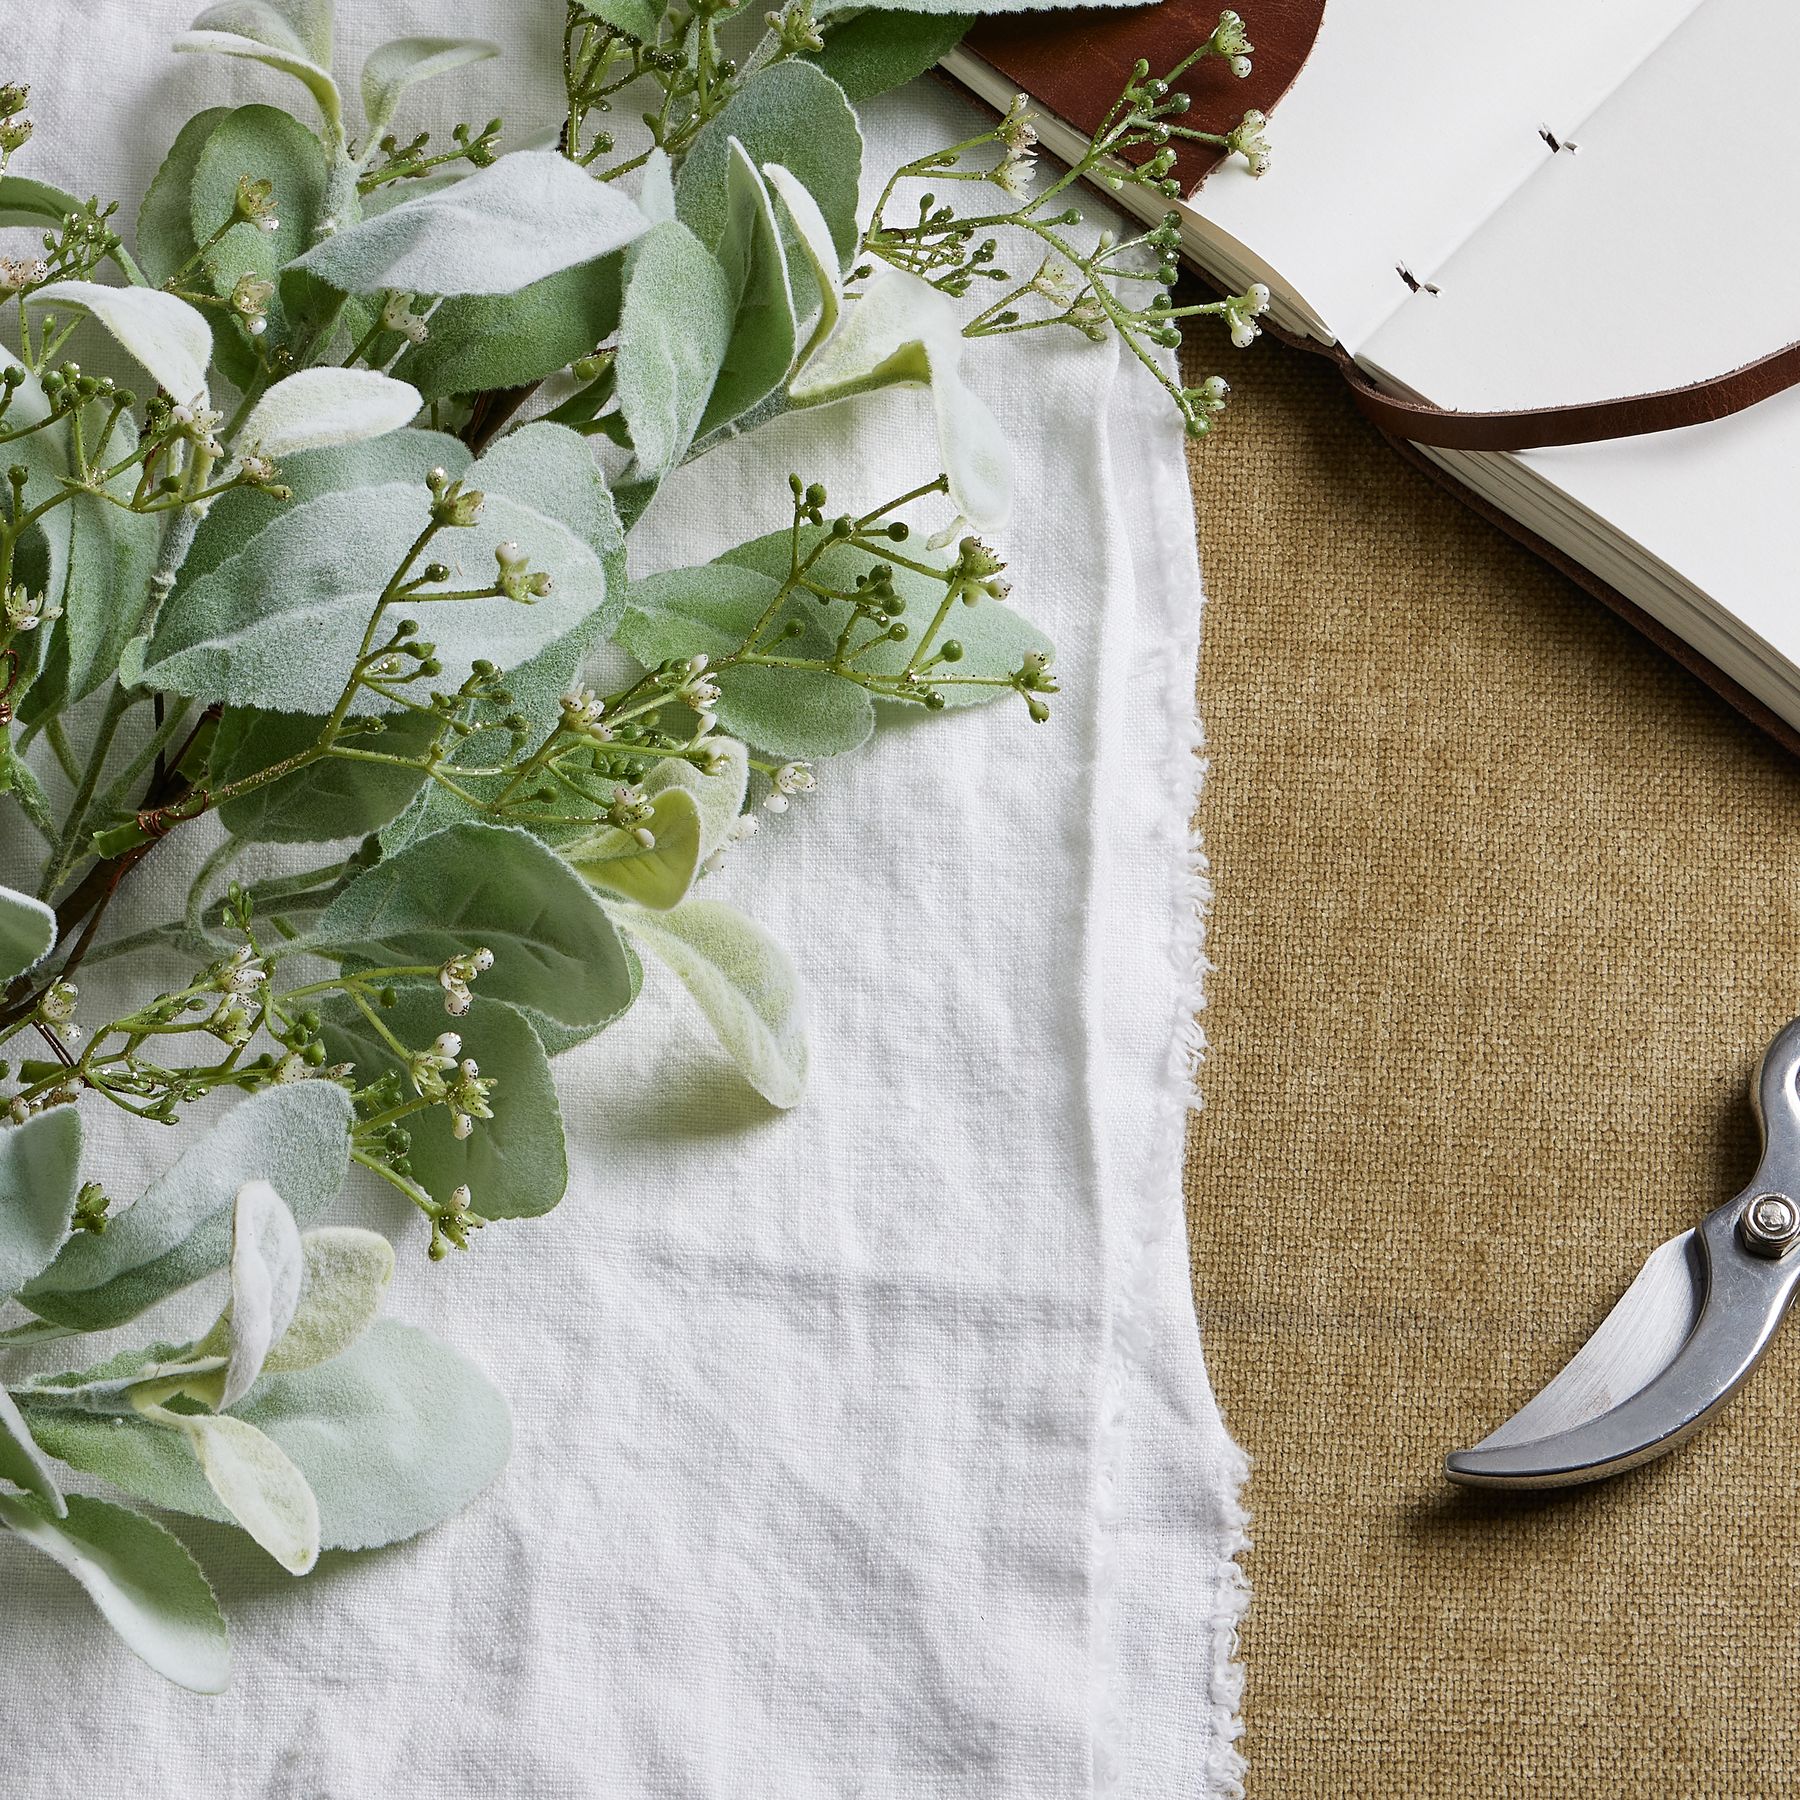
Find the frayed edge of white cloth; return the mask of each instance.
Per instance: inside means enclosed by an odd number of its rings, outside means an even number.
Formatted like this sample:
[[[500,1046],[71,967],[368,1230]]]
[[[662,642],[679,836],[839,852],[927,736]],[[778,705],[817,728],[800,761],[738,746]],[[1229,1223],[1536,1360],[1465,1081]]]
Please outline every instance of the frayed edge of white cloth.
[[[1112,1620],[1120,1577],[1116,1524],[1129,1435],[1127,1393],[1133,1372],[1152,1344],[1154,1281],[1176,1219],[1185,1223],[1185,1207],[1167,1200],[1183,1193],[1188,1117],[1205,1106],[1200,1076],[1210,1044],[1200,1019],[1213,966],[1207,952],[1207,930],[1213,891],[1203,837],[1194,820],[1208,771],[1203,726],[1195,711],[1196,670],[1181,645],[1165,643],[1155,653],[1162,664],[1153,687],[1171,719],[1190,719],[1188,728],[1174,732],[1163,783],[1168,803],[1166,853],[1183,870],[1171,943],[1175,1014],[1147,1182],[1156,1198],[1129,1249],[1126,1277],[1116,1298],[1099,1424],[1094,1584],[1096,1663],[1093,1791],[1097,1800],[1121,1798],[1129,1747],[1124,1741],[1116,1638]],[[1251,1585],[1239,1559],[1252,1548],[1249,1514],[1241,1500],[1250,1461],[1230,1437],[1224,1550],[1213,1573],[1214,1601],[1206,1623],[1210,1642],[1209,1749],[1200,1792],[1205,1800],[1242,1800],[1247,1763],[1239,1747],[1245,1673],[1238,1656],[1238,1629],[1251,1598]]]

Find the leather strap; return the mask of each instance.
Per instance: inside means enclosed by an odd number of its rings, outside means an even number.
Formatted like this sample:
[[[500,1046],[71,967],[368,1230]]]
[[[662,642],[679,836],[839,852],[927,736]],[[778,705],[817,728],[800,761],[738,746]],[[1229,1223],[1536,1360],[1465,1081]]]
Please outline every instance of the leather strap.
[[[1414,443],[1467,451],[1510,451],[1652,434],[1727,417],[1800,382],[1800,341],[1720,375],[1690,385],[1608,400],[1512,411],[1461,412],[1387,395],[1346,359],[1343,366],[1358,408],[1384,433]]]

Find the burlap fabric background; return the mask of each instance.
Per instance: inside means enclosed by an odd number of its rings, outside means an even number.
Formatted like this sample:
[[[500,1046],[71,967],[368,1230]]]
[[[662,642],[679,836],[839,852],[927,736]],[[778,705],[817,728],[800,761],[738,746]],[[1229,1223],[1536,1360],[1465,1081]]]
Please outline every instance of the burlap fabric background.
[[[1250,1796],[1775,1796],[1800,1789],[1800,1333],[1789,1332],[1734,1408],[1680,1453],[1600,1488],[1520,1501],[1468,1496],[1441,1482],[1442,1452],[1480,1436],[1561,1366],[1658,1243],[1738,1188],[1756,1160],[1745,1082],[1766,1039],[1800,1007],[1800,769],[1628,628],[1401,463],[1356,415],[1328,367],[1265,343],[1245,356],[1207,355],[1190,380],[1223,362],[1236,390],[1226,426],[1191,463],[1209,600],[1200,688],[1214,760],[1202,816],[1216,868],[1207,1106],[1191,1134],[1188,1186],[1195,1275],[1209,1366],[1231,1428],[1253,1458],[1254,1600],[1244,1632]]]

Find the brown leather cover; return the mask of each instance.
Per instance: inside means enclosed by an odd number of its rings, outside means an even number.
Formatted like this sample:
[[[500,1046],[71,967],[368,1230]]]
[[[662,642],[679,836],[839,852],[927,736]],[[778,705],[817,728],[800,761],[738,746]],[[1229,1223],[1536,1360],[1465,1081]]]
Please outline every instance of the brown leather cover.
[[[1135,59],[1148,60],[1154,75],[1162,75],[1212,34],[1222,9],[1218,0],[1162,0],[1156,5],[989,16],[977,21],[962,44],[1042,105],[1086,133],[1094,133],[1121,92]],[[1235,79],[1221,58],[1208,57],[1180,79],[1192,103],[1185,122],[1205,130],[1228,131],[1248,108],[1269,112],[1293,82],[1312,47],[1323,17],[1325,0],[1239,0],[1254,50],[1250,77]],[[1175,173],[1190,194],[1222,157],[1215,147],[1176,140]]]

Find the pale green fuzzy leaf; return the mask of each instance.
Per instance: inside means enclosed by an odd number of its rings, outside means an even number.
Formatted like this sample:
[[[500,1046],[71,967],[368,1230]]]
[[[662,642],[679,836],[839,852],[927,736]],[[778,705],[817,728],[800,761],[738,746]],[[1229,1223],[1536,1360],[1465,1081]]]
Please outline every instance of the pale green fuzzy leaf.
[[[37,1496],[56,1518],[65,1517],[67,1510],[66,1501],[45,1456],[32,1437],[28,1424],[9,1391],[0,1384],[0,1479]]]
[[[0,984],[7,983],[36,964],[55,944],[57,935],[54,912],[46,903],[7,887],[0,887]]]
[[[28,295],[26,306],[89,314],[180,403],[208,404],[207,374],[213,336],[205,318],[196,308],[170,294],[142,287],[112,288],[84,279],[52,282]]]
[[[233,1239],[230,1266],[230,1321],[226,1364],[217,1409],[228,1410],[247,1394],[262,1370],[267,1355],[291,1325],[299,1302],[303,1271],[300,1235],[291,1212],[274,1187],[264,1180],[254,1180],[240,1187],[233,1210]]]
[[[828,27],[824,51],[809,59],[839,85],[852,105],[859,105],[928,71],[963,37],[974,21],[970,13],[934,8],[930,11],[868,10]],[[985,10],[1003,10],[990,4]]]
[[[206,1577],[185,1547],[165,1528],[144,1515],[106,1501],[76,1495],[70,1498],[67,1517],[53,1518],[37,1502],[18,1496],[0,1496],[0,1521],[17,1537],[66,1569],[87,1592],[101,1614],[126,1645],[158,1674],[197,1693],[215,1694],[224,1691],[231,1666],[227,1627]]]
[[[436,965],[482,946],[494,952],[495,964],[477,983],[482,996],[508,1001],[568,1026],[592,1026],[617,1015],[631,998],[630,977],[616,933],[594,893],[556,854],[528,833],[513,827],[466,821],[420,839],[357,879],[318,917],[307,946],[354,955],[385,965]]]
[[[334,1083],[313,1081],[265,1090],[238,1103],[132,1206],[111,1216],[104,1234],[78,1234],[19,1296],[39,1317],[89,1330],[118,1325],[227,1263],[232,1212],[240,1186],[258,1178],[272,1182],[299,1220],[311,1219],[336,1197],[347,1169],[352,1112],[348,1094]],[[11,1134],[0,1134],[0,1149]]]
[[[58,1106],[37,1114],[21,1124],[0,1129],[0,1299],[15,1295],[51,1266],[68,1236],[78,1189],[82,1134],[80,1119],[73,1106]]]
[[[650,152],[643,169],[638,198],[639,207],[654,225],[670,222],[676,218],[673,170],[672,162],[666,151],[659,147]]]
[[[656,41],[660,21],[665,11],[663,0],[576,0],[582,10],[594,18],[643,44],[650,44]]]
[[[709,740],[716,755],[724,757],[724,768],[712,774],[685,760],[662,758],[641,781],[647,795],[655,796],[667,789],[680,787],[693,795],[698,811],[700,830],[700,856],[703,860],[724,844],[743,812],[748,780],[748,752],[742,741],[714,734]]]
[[[176,52],[205,53],[256,60],[301,82],[312,95],[324,118],[335,127],[342,121],[342,100],[326,63],[307,51],[299,34],[281,27],[272,7],[257,4],[257,0],[231,0],[227,5],[211,9],[200,18],[219,21],[215,26],[198,26],[176,37],[171,48]],[[275,23],[264,24],[263,14]]]
[[[527,385],[561,369],[594,350],[619,327],[623,257],[615,254],[562,271],[506,296],[471,295],[446,300],[432,313],[426,341],[408,349],[394,366],[395,376],[414,384],[425,399]]]
[[[628,256],[616,368],[620,408],[630,431],[638,468],[646,480],[658,481],[685,456],[703,415],[730,341],[735,308],[733,295],[720,264],[684,225],[671,221],[654,227]]]
[[[234,836],[262,842],[309,843],[364,836],[397,818],[428,778],[419,769],[328,757],[224,804],[219,810],[222,823]],[[219,723],[211,761],[212,778],[219,785],[251,775],[317,743],[326,720],[319,716],[227,708]],[[386,729],[378,737],[357,740],[357,747],[403,756],[421,755],[438,726],[431,716],[406,712],[386,716]]]
[[[181,572],[177,593],[233,555],[252,537],[288,509],[325,495],[389,483],[411,483],[423,490],[429,471],[441,466],[452,476],[464,475],[473,460],[465,445],[448,434],[410,427],[378,438],[294,455],[282,466],[281,483],[293,497],[283,503],[256,489],[233,489],[217,499],[201,522]]]
[[[338,446],[381,436],[407,425],[421,405],[420,395],[413,386],[368,369],[316,368],[298,371],[267,390],[252,409],[237,440],[245,454],[256,452],[277,460],[299,452]]]
[[[648,828],[656,839],[652,848],[643,848],[631,834],[611,826],[563,847],[562,854],[592,885],[652,910],[666,910],[680,903],[692,886],[701,859],[702,830],[700,812],[694,796],[683,787],[670,787],[655,796]]]
[[[286,1331],[275,1344],[262,1364],[265,1376],[311,1369],[347,1351],[377,1319],[396,1262],[390,1241],[377,1232],[351,1227],[330,1227],[302,1235],[303,1277],[297,1310]]]
[[[136,219],[135,244],[138,260],[152,285],[161,286],[189,263],[197,247],[192,228],[190,196],[201,153],[214,130],[229,115],[230,109],[216,106],[197,113],[184,124],[145,193]]]
[[[740,648],[777,596],[779,583],[757,571],[720,563],[655,575],[632,584],[616,640],[648,668],[671,658],[707,653],[722,696],[715,710],[724,731],[782,756],[811,759],[840,754],[865,742],[874,728],[874,710],[866,692],[851,682],[817,671],[724,664],[723,660]],[[776,615],[776,623],[791,616],[801,623],[801,633],[781,643],[781,654],[818,658],[830,655],[833,642],[797,602],[789,600]]]
[[[993,529],[1004,523],[1012,503],[1012,470],[1009,450],[997,419],[962,379],[960,317],[949,298],[916,275],[891,269],[860,298],[837,331],[797,374],[788,391],[795,407],[824,404],[891,384],[931,386],[940,449],[954,504],[977,529]]]
[[[603,475],[587,442],[579,434],[559,424],[539,420],[513,430],[493,444],[470,472],[469,480],[489,493],[505,494],[556,521],[586,545],[607,566],[608,588],[601,614],[606,630],[617,616],[623,599],[613,578],[615,561],[622,553],[626,536]],[[588,594],[589,609],[602,607],[601,593]]]
[[[255,1541],[293,1575],[306,1574],[316,1563],[320,1548],[320,1515],[317,1501],[303,1473],[279,1445],[245,1419],[229,1415],[189,1415],[164,1412],[158,1416],[185,1439],[207,1481],[226,1511]]]
[[[863,141],[855,116],[841,90],[814,65],[789,60],[755,72],[700,132],[683,165],[677,187],[677,215],[710,248],[720,245],[731,217],[729,143],[737,139],[756,167],[768,162],[780,163],[811,191],[825,217],[843,269],[859,243],[858,202]]]
[[[493,1219],[539,1216],[558,1204],[566,1189],[568,1173],[561,1112],[545,1051],[530,1022],[516,1008],[478,994],[468,1015],[446,1018],[438,989],[402,989],[397,1006],[383,1011],[383,1023],[405,1043],[426,1046],[447,1027],[462,1037],[462,1055],[476,1061],[483,1077],[497,1079],[490,1098],[493,1119],[476,1122],[468,1138],[456,1140],[446,1111],[434,1107],[405,1121],[413,1140],[409,1156],[414,1177],[435,1198],[446,1201],[458,1185],[470,1187],[474,1210]],[[405,1070],[359,1012],[339,1006],[328,1010],[323,1031],[331,1058],[355,1062],[362,1081]]]
[[[0,229],[16,227],[57,229],[68,215],[79,210],[81,204],[75,197],[56,187],[18,175],[0,175]]]
[[[798,328],[786,257],[769,193],[743,147],[734,140],[728,145],[728,223],[715,251],[733,298],[733,323],[725,354],[699,427],[699,436],[745,414],[780,385],[792,364],[798,344]]]
[[[191,29],[229,31],[293,55],[306,57],[327,68],[332,61],[332,24],[333,0],[218,0],[192,21]]]
[[[460,1354],[416,1328],[380,1319],[346,1352],[311,1370],[265,1377],[234,1415],[270,1437],[298,1466],[318,1500],[322,1547],[358,1549],[409,1538],[461,1509],[497,1476],[511,1448],[507,1403],[483,1374]],[[217,1520],[226,1515],[178,1436],[135,1417],[118,1424],[94,1415],[33,1404],[27,1409],[40,1444],[53,1455],[156,1505]]]
[[[702,1009],[721,1042],[759,1093],[776,1106],[790,1109],[804,1096],[807,1056],[799,978],[787,953],[763,927],[725,903],[693,899],[669,912],[653,913],[637,907],[619,907],[616,914],[624,928],[679,977]]]
[[[820,308],[815,325],[798,356],[802,363],[828,338],[838,322],[841,308],[841,283],[835,249],[827,223],[811,193],[792,173],[777,163],[764,164],[762,172],[770,188],[777,194],[792,224],[817,287]]]
[[[941,672],[953,675],[1005,676],[1017,670],[1028,653],[1049,654],[1052,642],[1026,619],[1002,602],[985,596],[972,605],[962,601],[953,606],[935,642],[954,639],[963,647],[963,659]],[[883,644],[858,657],[858,667],[880,675],[901,672],[943,600],[944,586],[924,575],[890,562],[892,584],[906,604],[905,617],[914,632],[910,639]],[[828,527],[804,527],[798,542],[803,557],[820,550],[811,567],[821,586],[848,592],[882,560],[881,556],[832,540]],[[786,577],[793,552],[793,535],[785,529],[731,549],[719,560],[724,564],[751,569],[774,581]],[[949,708],[983,704],[1008,696],[1010,689],[948,684],[940,689]],[[817,618],[828,634],[835,636],[848,616],[848,607],[836,602],[817,608]],[[905,551],[910,560],[944,564],[944,555],[909,542]]]
[[[361,90],[369,137],[373,139],[386,129],[397,109],[402,94],[411,85],[499,55],[499,46],[486,40],[426,36],[395,39],[374,50],[366,60],[361,74]]]
[[[206,254],[204,269],[190,277],[196,286],[210,280],[213,292],[226,299],[245,275],[275,284],[283,267],[314,242],[324,211],[329,177],[325,154],[316,136],[286,113],[264,104],[235,108],[209,136],[199,154],[190,193],[190,219],[194,243],[209,243],[233,216],[241,179],[270,181],[273,232],[244,221],[231,226]],[[232,310],[216,313],[215,343],[221,366],[241,386],[258,368],[256,353]],[[266,329],[260,341],[265,353],[292,343],[296,336],[279,290],[266,301]]]
[[[148,685],[205,699],[282,711],[328,714],[336,704],[376,602],[429,521],[430,497],[423,484],[389,484],[290,503],[236,553],[199,578],[179,585],[158,618],[142,675]],[[606,598],[606,577],[600,558],[556,519],[486,484],[480,463],[467,472],[470,485],[487,493],[478,524],[441,533],[428,552],[451,567],[453,588],[478,587],[494,580],[494,547],[511,539],[552,579],[552,592],[528,605],[497,597],[432,605],[416,598],[390,607],[390,616],[422,615],[443,671],[435,685],[451,692],[480,658],[513,668],[580,624]],[[352,710],[370,713],[394,708],[365,690]]]
[[[46,838],[54,839],[58,823],[51,811],[47,795],[34,771],[18,752],[4,728],[0,728],[0,793],[11,793],[27,816]]]
[[[163,520],[129,511],[95,494],[83,493],[68,502],[69,566],[62,602],[65,614],[59,626],[60,650],[57,660],[61,700],[68,704],[83,699],[116,674],[125,643],[142,619],[149,604],[149,586],[161,547]],[[137,433],[128,415],[120,418],[109,455],[118,461],[136,447]],[[138,478],[136,468],[117,475],[106,489],[116,500],[129,501]],[[88,409],[89,431],[99,427],[98,409]]]
[[[384,289],[447,295],[511,293],[575,265],[588,263],[631,242],[649,225],[632,200],[555,153],[516,152],[442,190],[414,197],[317,243],[293,266],[339,290],[368,295]]]

